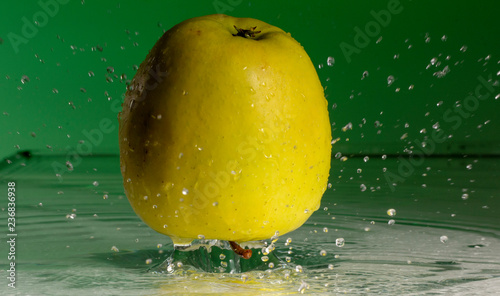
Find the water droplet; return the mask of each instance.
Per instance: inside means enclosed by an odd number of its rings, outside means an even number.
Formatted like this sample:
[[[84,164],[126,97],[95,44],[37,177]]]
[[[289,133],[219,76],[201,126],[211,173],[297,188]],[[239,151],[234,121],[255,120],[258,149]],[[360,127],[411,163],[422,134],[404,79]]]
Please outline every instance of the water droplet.
[[[343,247],[345,244],[345,239],[343,238],[337,238],[335,244],[336,242],[336,246],[339,247]]]
[[[269,259],[269,257],[267,256],[262,256],[261,259],[263,262],[267,262]]]
[[[205,236],[201,234],[196,237],[199,237],[197,238],[201,240],[205,239]]]
[[[445,35],[444,34],[441,38],[441,41],[445,42],[447,40],[447,36]]]
[[[168,228],[168,226],[169,225],[165,224],[164,223],[163,228]]]
[[[227,257],[226,256],[225,254],[220,254],[219,258],[221,259],[219,260],[223,260]]]
[[[362,74],[361,80],[362,80],[367,77],[369,76],[369,72],[368,71],[364,71]]]
[[[323,230],[324,233],[327,233],[328,232],[328,228],[326,227],[324,227]]]
[[[148,265],[152,263],[152,259],[146,259],[145,263]]]
[[[387,80],[388,86],[392,85],[392,83],[393,83],[395,79],[394,76],[391,75],[387,77]]]
[[[309,285],[306,282],[302,281],[300,287],[299,285],[298,291],[302,294],[304,294],[306,289],[309,289]]]
[[[275,234],[271,237],[272,243],[270,246],[271,249],[274,250],[274,244],[279,238],[279,231],[275,231]]]
[[[367,188],[365,184],[361,184],[360,187],[360,189],[362,192],[366,191]]]
[[[446,243],[448,241],[448,237],[445,235],[444,235],[440,237],[440,241],[443,243]]]
[[[460,49],[461,52],[465,52],[467,50],[467,46],[465,45],[463,45]]]
[[[185,195],[187,195],[189,193],[188,189],[184,188],[182,190],[182,194]]]
[[[112,246],[111,249],[111,250],[115,252],[119,252],[119,250],[116,246]]]
[[[450,71],[450,70],[449,66],[445,66],[441,71],[438,71],[432,74],[438,78],[442,78],[447,75]]]
[[[369,156],[365,156],[363,159],[364,162],[368,162],[369,160]]]
[[[222,261],[221,262],[221,266],[224,268],[226,268],[228,264],[226,263],[228,262]]]
[[[246,282],[248,279],[248,275],[244,274],[241,276],[241,280],[244,282]]]
[[[463,200],[467,200],[469,197],[470,196],[466,193],[464,193],[463,192],[462,197]]]
[[[30,83],[30,79],[27,75],[23,75],[21,79],[21,83],[24,84],[28,83],[29,81]]]
[[[439,129],[440,125],[439,122],[436,122],[436,123],[432,125],[432,128],[436,130]]]
[[[391,208],[392,209],[388,209],[387,211],[387,215],[391,216],[392,217],[396,215],[396,210]]]
[[[334,58],[330,56],[330,57],[327,58],[327,65],[331,67],[334,65],[335,61],[335,60]]]
[[[321,250],[320,253],[321,256],[326,256],[327,254],[328,253],[324,250]]]
[[[108,194],[104,194],[103,197],[104,200],[106,200],[110,197],[109,196]]]
[[[272,262],[271,261],[268,265],[268,267],[272,269],[273,267],[274,269],[274,263]]]
[[[472,168],[472,164],[469,164],[465,167],[469,170],[473,169]]]
[[[348,130],[352,130],[352,124],[350,121],[347,125],[342,128],[343,133],[344,132]]]
[[[334,265],[333,264],[329,264],[328,267],[329,270],[333,270],[334,269]]]
[[[301,273],[303,270],[302,266],[301,265],[297,265],[295,268],[296,272],[297,272]]]
[[[95,185],[96,187],[99,186],[99,182],[98,181],[95,181],[92,183],[94,187]]]
[[[69,161],[66,162],[66,166],[68,170],[69,171],[73,171],[74,168],[71,162]]]
[[[107,67],[107,72],[111,74],[112,73],[114,72],[114,68],[110,66],[111,67]]]
[[[392,219],[388,221],[388,225],[394,225],[395,224],[395,220],[393,219]]]
[[[213,201],[212,206],[218,206],[218,202],[214,202]]]
[[[143,196],[143,198],[145,201],[148,200],[148,196]]]

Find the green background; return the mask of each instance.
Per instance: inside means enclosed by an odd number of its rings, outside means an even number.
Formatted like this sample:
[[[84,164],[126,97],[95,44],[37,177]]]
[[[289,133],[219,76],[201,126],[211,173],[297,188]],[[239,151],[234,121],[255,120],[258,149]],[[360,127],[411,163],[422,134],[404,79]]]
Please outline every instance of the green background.
[[[21,151],[72,155],[118,153],[118,129],[117,114],[125,92],[126,80],[132,79],[135,69],[162,33],[177,23],[192,17],[220,12],[239,17],[257,18],[290,32],[305,48],[316,67],[328,100],[334,138],[340,138],[333,147],[333,153],[369,155],[374,154],[404,154],[421,151],[429,155],[458,154],[497,154],[500,150],[498,113],[500,100],[495,98],[499,92],[500,27],[497,20],[500,2],[490,1],[272,1],[211,0],[207,1],[141,1],[43,0],[39,1],[9,1],[0,12],[0,159]],[[471,97],[481,84],[481,77],[491,82],[480,90],[483,98]],[[442,78],[436,76],[447,66],[449,70]],[[388,86],[388,76],[394,76],[394,82]],[[445,141],[433,136],[434,129]],[[331,56],[335,61],[330,67],[327,62]],[[351,54],[345,54],[342,49],[350,48]],[[351,122],[352,129],[341,130]],[[47,12],[40,3],[50,5]],[[361,39],[360,30],[367,38]],[[39,22],[33,26],[33,18]],[[24,75],[30,79],[23,82]]]

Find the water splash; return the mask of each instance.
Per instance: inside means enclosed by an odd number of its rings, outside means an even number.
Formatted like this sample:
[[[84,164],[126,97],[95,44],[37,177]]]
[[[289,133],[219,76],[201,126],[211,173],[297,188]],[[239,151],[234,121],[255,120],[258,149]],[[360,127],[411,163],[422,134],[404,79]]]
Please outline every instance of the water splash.
[[[272,242],[270,245],[267,241],[245,243],[244,246],[253,250],[253,256],[249,259],[244,259],[235,253],[227,241],[198,239],[187,245],[174,245],[174,251],[167,260],[152,269],[153,272],[162,273],[183,273],[195,270],[200,270],[205,272],[220,273],[227,273],[232,274],[258,270],[279,269],[285,268],[287,264],[276,256]]]

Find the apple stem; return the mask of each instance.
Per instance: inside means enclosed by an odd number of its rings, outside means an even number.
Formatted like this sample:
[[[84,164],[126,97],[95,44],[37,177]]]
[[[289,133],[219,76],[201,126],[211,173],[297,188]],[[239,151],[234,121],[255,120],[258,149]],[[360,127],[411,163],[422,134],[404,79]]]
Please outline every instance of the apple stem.
[[[233,34],[233,36],[238,36],[246,38],[255,38],[255,34],[261,33],[261,31],[255,31],[256,27],[254,27],[249,29],[245,29],[237,28],[234,24],[234,28],[238,31],[237,32],[236,34]]]
[[[229,243],[233,251],[238,255],[244,258],[245,259],[250,259],[252,255],[252,250],[250,249],[244,249],[234,241],[229,241]]]

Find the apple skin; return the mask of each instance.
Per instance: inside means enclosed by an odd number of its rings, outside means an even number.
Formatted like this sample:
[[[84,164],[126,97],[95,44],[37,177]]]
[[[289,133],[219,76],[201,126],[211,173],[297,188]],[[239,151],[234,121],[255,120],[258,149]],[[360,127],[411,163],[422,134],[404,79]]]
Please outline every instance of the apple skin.
[[[243,242],[267,239],[276,234],[282,235],[300,227],[320,205],[321,198],[327,186],[331,157],[331,129],[324,92],[313,64],[301,45],[283,30],[258,20],[249,18],[236,18],[224,15],[210,15],[187,20],[173,27],[159,39],[140,66],[127,91],[122,111],[119,116],[119,139],[121,167],[126,195],[136,214],[151,228],[172,238],[174,244],[188,244],[194,239],[201,238]],[[239,36],[236,28],[246,30],[247,36]]]

